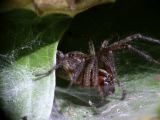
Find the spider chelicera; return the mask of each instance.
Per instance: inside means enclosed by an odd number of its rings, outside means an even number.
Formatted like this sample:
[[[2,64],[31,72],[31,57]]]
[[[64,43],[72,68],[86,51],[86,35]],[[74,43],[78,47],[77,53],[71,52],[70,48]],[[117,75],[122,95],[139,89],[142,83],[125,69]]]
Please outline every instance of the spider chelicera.
[[[36,75],[44,75],[46,76],[53,72],[54,70],[58,70],[62,69],[66,74],[71,82],[71,86],[73,84],[78,85],[84,87],[93,87],[97,88],[102,98],[111,94],[115,92],[115,85],[117,84],[122,90],[122,98],[120,99],[124,99],[126,94],[126,90],[125,90],[120,82],[117,78],[116,75],[117,75],[116,70],[114,58],[114,52],[117,50],[126,48],[127,49],[134,52],[139,55],[141,56],[148,61],[158,64],[160,64],[160,62],[154,59],[150,56],[143,52],[135,48],[131,45],[129,43],[134,40],[144,40],[158,44],[160,44],[159,40],[144,36],[140,34],[134,34],[111,44],[108,44],[108,41],[105,40],[102,44],[100,49],[96,52],[92,41],[89,42],[89,54],[87,54],[77,51],[67,52],[69,53],[64,54],[60,51],[57,52],[57,64],[52,68],[48,71],[46,73],[38,74]]]

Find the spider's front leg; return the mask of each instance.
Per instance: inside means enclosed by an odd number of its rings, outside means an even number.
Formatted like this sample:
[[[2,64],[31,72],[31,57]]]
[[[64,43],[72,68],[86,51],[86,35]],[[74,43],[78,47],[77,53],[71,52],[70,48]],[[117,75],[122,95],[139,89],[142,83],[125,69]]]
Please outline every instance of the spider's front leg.
[[[79,60],[79,56],[82,56],[83,59],[85,58],[85,54],[77,52],[72,52],[65,54],[64,55],[61,51],[57,51],[57,64],[51,68],[51,69],[46,72],[34,75],[40,77],[44,77],[49,75],[55,70],[60,69],[60,71],[62,71],[64,70],[66,76],[66,77],[60,74],[58,75],[62,78],[71,80],[71,84],[77,80],[83,68],[84,64],[83,60],[81,60]],[[61,70],[62,68],[63,70]],[[58,72],[60,73],[62,72]]]
[[[117,77],[117,73],[115,65],[115,61],[113,51],[109,51],[108,56],[108,58],[110,62],[110,67],[112,71],[113,75],[112,73],[113,81],[114,82],[116,82],[121,89],[122,91],[122,95],[121,100],[124,100],[126,96],[126,94],[127,94],[123,84],[119,81]]]
[[[106,88],[106,90],[104,91],[108,92],[108,91],[112,93],[114,93],[115,83],[117,83],[119,87],[120,87],[122,91],[122,95],[121,100],[125,99],[126,93],[126,91],[122,83],[117,79],[117,75],[115,63],[113,51],[109,50],[107,55],[101,57],[101,62],[103,62],[105,66],[105,69],[110,76],[111,76],[110,78],[106,77],[106,79],[104,82],[105,83],[106,80],[106,84],[107,85],[104,84],[104,88]],[[109,85],[109,87],[107,84],[109,83],[107,82],[108,80],[110,84]]]
[[[60,51],[57,51],[56,58],[57,56],[57,61],[58,63],[49,70],[47,72],[39,73],[35,74],[35,76],[40,77],[45,77],[49,75],[55,70],[63,66],[63,62],[67,59],[65,59],[65,55]]]

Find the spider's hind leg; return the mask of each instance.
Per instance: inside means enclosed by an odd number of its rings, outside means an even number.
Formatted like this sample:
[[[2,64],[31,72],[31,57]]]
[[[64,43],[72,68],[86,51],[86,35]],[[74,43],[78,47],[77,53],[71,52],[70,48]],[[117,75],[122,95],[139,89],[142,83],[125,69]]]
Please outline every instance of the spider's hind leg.
[[[149,55],[148,55],[145,53],[137,49],[130,45],[127,45],[127,48],[132,51],[136,53],[140,56],[141,56],[147,60],[147,61],[152,62],[156,64],[160,64],[160,62],[154,59]]]
[[[137,40],[146,40],[146,41],[158,44],[160,44],[160,40],[149,37],[139,34],[135,34],[131,35],[123,39],[121,39],[121,40],[114,43],[109,46],[111,49],[115,49],[122,45],[124,45],[132,41]]]

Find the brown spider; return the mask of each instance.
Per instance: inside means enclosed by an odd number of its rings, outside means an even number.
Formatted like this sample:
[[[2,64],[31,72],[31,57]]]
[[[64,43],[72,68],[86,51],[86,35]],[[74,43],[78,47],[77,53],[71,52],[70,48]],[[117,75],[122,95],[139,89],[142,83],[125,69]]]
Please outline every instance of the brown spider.
[[[125,98],[126,92],[123,87],[119,80],[116,79],[116,75],[117,75],[115,66],[114,55],[114,51],[119,49],[123,49],[126,48],[136,53],[144,58],[149,61],[158,64],[160,64],[160,62],[157,61],[150,56],[139,50],[135,48],[131,45],[128,43],[136,39],[140,40],[141,39],[158,44],[160,44],[160,41],[149,37],[144,36],[140,34],[135,34],[130,36],[129,36],[117,42],[115,42],[109,45],[107,40],[106,42],[106,40],[103,42],[101,47],[98,52],[95,52],[95,49],[92,41],[89,42],[89,54],[87,54],[77,51],[75,51],[64,54],[60,51],[57,52],[57,65],[55,66],[46,73],[40,74],[37,75],[48,75],[57,69],[59,71],[60,69],[61,73],[66,73],[65,74],[65,79],[67,75],[67,79],[71,80],[71,85],[73,84],[78,85],[84,87],[93,87],[98,88],[99,93],[102,98],[107,95],[111,94],[115,92],[115,84],[118,84],[119,88],[120,86],[122,90],[122,96],[121,100]],[[60,73],[60,78],[64,76]]]

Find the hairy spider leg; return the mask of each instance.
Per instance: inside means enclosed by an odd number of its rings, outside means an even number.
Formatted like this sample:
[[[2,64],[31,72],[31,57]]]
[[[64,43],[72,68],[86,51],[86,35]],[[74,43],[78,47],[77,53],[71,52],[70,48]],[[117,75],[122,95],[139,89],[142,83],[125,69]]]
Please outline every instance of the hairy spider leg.
[[[128,44],[127,43],[131,41],[139,39],[140,40],[146,40],[150,42],[157,43],[155,44],[160,44],[160,41],[156,39],[149,37],[144,36],[140,34],[136,34],[129,36],[119,41],[114,43],[109,46],[109,49],[114,50],[118,49],[127,48],[130,50],[131,50],[139,55],[143,57],[147,60],[151,62],[153,62],[157,64],[160,64],[160,62],[158,62],[158,61],[154,59],[150,56],[143,52],[135,48]]]
[[[86,67],[84,70],[83,83],[83,85],[87,87],[91,86],[91,73],[93,70],[94,62],[94,58],[93,57],[87,62],[85,67]]]
[[[71,78],[71,82],[74,81],[72,82],[76,81],[77,78],[82,70],[80,69],[83,69],[83,63],[82,65],[75,59],[66,57],[61,51],[57,51],[57,61],[58,63],[49,70],[46,72],[38,74],[35,74],[35,76],[41,77],[45,77],[51,74],[53,71],[62,67],[70,74]],[[73,64],[78,67],[75,68],[70,68],[72,67],[68,64],[70,63],[75,63]]]
[[[121,100],[125,99],[126,93],[126,91],[122,83],[117,79],[117,75],[116,71],[115,64],[111,62],[114,62],[114,59],[109,57],[114,57],[111,55],[112,56],[108,55],[107,57],[103,56],[103,58],[102,56],[100,61],[104,63],[105,65],[105,69],[111,76],[111,80],[109,81],[113,84],[111,85],[110,86],[111,89],[113,87],[114,89],[114,83],[117,83],[120,88],[121,88],[122,92],[122,97],[120,98]],[[102,89],[102,90],[104,93],[103,93],[100,94],[104,96],[104,94],[106,92],[104,90],[105,89],[101,87],[101,88],[98,89]],[[109,53],[112,54],[114,53]],[[115,91],[110,91],[113,92]]]
[[[89,43],[89,52],[91,56],[95,56],[95,50],[94,46],[93,41],[90,40]]]
[[[114,50],[127,48],[128,49],[136,53],[140,56],[146,59],[147,61],[152,62],[158,64],[160,64],[160,62],[154,59],[149,55],[144,52],[141,51],[137,49],[131,45],[130,44],[126,44],[124,43],[123,45],[121,44],[118,45],[117,43],[117,47],[115,47],[111,48],[113,47],[109,48],[114,51]]]
[[[117,79],[117,75],[116,70],[114,57],[113,52],[110,50],[109,52],[108,47],[108,41],[106,40],[104,40],[101,46],[100,53],[99,51],[100,56],[99,61],[103,63],[104,63],[105,70],[111,75],[111,81],[113,85],[110,87],[113,87],[115,82],[120,86],[119,80]]]
[[[98,56],[101,54],[96,54],[94,48],[93,42],[89,42],[90,50],[90,54],[91,54],[93,58],[91,58],[92,60],[95,59],[94,65],[91,72],[92,72],[92,74],[91,81],[92,79],[92,84],[94,87],[98,87],[98,92],[99,90],[100,95],[102,98],[102,100],[105,96],[104,92],[105,94],[104,85],[105,79],[109,79],[108,78],[105,73],[105,75],[103,74],[102,76],[100,70],[98,68],[98,59],[102,58],[100,57],[102,56]],[[110,61],[106,60],[107,64],[106,65],[108,67],[106,72],[108,73],[106,74],[110,74],[108,75],[112,74],[113,71],[110,69],[112,69],[111,67],[113,66],[109,65],[107,65],[112,63],[107,63]],[[109,41],[104,41],[101,48],[106,48],[107,48],[108,42]],[[112,86],[114,89],[114,81],[109,81],[112,82],[113,82],[113,87],[111,84],[111,87],[109,84],[109,87],[107,91],[108,92],[115,92],[111,90],[112,91],[108,90],[112,88]],[[114,77],[111,75],[112,77],[111,79]],[[103,49],[99,50],[101,51]],[[104,56],[103,56],[104,58],[106,57]],[[103,64],[103,61],[102,62]]]
[[[160,64],[160,62],[154,59],[150,56],[143,52],[137,49],[130,45],[127,45],[127,48],[132,51],[136,53],[144,58],[150,62],[157,63],[155,64]]]
[[[92,86],[97,87],[98,87],[98,61],[96,56],[94,60],[94,65],[93,66],[91,79],[92,81]]]
[[[89,59],[86,54],[76,51],[72,51],[74,52],[70,52],[66,54],[66,57],[71,59],[65,64],[70,63],[69,67],[71,67],[67,70],[65,71],[71,71],[70,78],[70,85],[67,87],[70,88],[74,83],[78,85],[82,85],[82,79],[81,77],[84,70],[84,68],[86,64],[85,62],[88,60],[89,60]],[[62,67],[65,68],[65,67],[66,66]]]
[[[47,77],[49,75],[55,70],[63,66],[63,63],[60,63],[58,64],[53,67],[48,71],[43,73],[39,73],[35,74],[35,76],[43,78],[43,77]]]
[[[123,45],[126,43],[136,40],[144,40],[158,44],[160,44],[160,41],[156,39],[150,37],[144,36],[140,34],[134,34],[132,35],[131,35],[121,40],[114,43],[109,46],[111,48],[117,48],[117,44],[118,46]]]
[[[101,59],[105,64],[105,65],[110,67],[114,80],[115,79],[117,75],[115,64],[114,54],[113,54],[112,50],[109,50],[108,47],[108,41],[106,40],[102,43],[100,51],[102,52],[99,54],[104,54],[102,58]],[[119,83],[119,81],[117,80],[118,85]]]
[[[122,95],[121,100],[124,100],[126,95],[127,94],[125,89],[123,83],[118,80],[117,77],[117,73],[115,65],[115,61],[113,51],[109,51],[108,56],[111,66],[112,71],[113,73],[113,77],[114,75],[113,81],[116,82],[121,89],[122,91]]]
[[[93,67],[91,73],[91,86],[97,87],[98,85],[98,60],[95,52],[95,48],[93,42],[94,41],[89,41],[89,48],[90,54],[92,57],[92,59],[94,59]]]
[[[83,69],[85,65],[85,63],[83,62],[81,63],[79,63],[76,68],[77,69],[74,69],[72,73],[73,73],[72,76],[70,83],[71,84],[67,87],[69,88],[76,82],[78,82],[78,79],[80,75],[81,74]]]
[[[61,67],[62,67],[63,63],[62,61],[64,61],[64,57],[65,58],[63,53],[61,51],[57,51],[57,55],[56,53],[57,57],[57,59],[60,59],[60,62],[56,65],[52,67],[49,71],[42,73],[38,73],[34,75],[40,77],[42,77],[40,78],[45,77],[49,75],[55,70]]]
[[[86,67],[84,71],[83,81],[83,85],[87,87],[87,86],[91,86],[91,79],[93,75],[92,72],[94,67],[95,61],[95,51],[94,46],[92,41],[89,41],[89,47],[90,57],[86,62],[85,68]]]
[[[102,55],[104,52],[106,55],[102,57],[101,56],[101,61],[104,63],[107,68],[106,68],[109,73],[111,73],[113,81],[112,80],[113,84],[114,87],[114,83],[117,83],[119,87],[120,87],[122,91],[122,95],[121,100],[125,99],[126,93],[126,91],[124,87],[121,82],[117,79],[117,73],[115,65],[115,61],[114,54],[112,50],[108,49],[108,41],[106,40],[102,43],[101,48]]]

